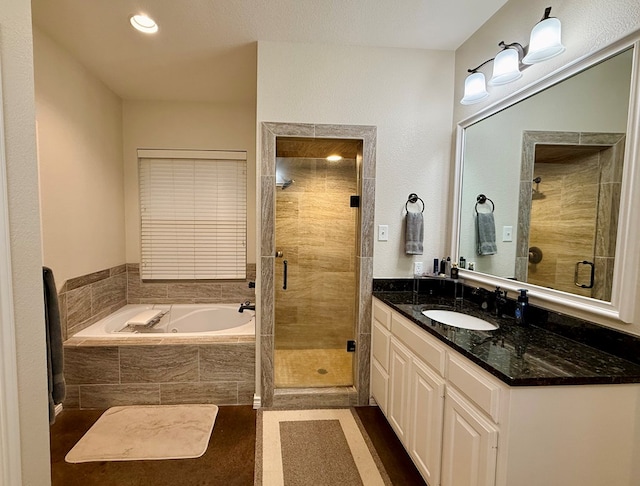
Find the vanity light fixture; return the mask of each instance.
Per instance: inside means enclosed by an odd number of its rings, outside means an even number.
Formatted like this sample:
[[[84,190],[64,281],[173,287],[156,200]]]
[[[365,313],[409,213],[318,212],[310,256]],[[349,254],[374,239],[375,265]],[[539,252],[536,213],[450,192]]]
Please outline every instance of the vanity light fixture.
[[[498,53],[494,59],[493,72],[492,78],[489,81],[488,85],[502,85],[507,84],[521,78],[522,74],[520,67],[520,61],[523,57],[524,51],[523,47],[518,43],[506,44],[500,41],[499,45],[504,49]]]
[[[343,157],[339,155],[331,155],[327,157],[326,156],[326,160],[331,162],[335,162],[339,161],[343,159]]]
[[[521,60],[525,64],[533,64],[548,60],[564,52],[565,48],[561,42],[561,24],[558,18],[553,17],[549,17],[551,9],[551,7],[546,7],[544,16],[541,21],[535,25],[531,32],[529,47],[527,55]]]
[[[145,15],[141,14],[137,14],[130,17],[130,22],[133,27],[137,30],[144,33],[149,34],[156,33],[158,30],[158,26],[156,22],[151,18]]]
[[[489,97],[489,94],[486,88],[486,81],[483,73],[473,70],[469,70],[470,74],[465,80],[465,84],[464,95],[460,103],[464,105],[473,104],[481,101]]]
[[[489,97],[484,74],[478,71],[483,66],[493,61],[493,73],[488,85],[493,86],[504,85],[522,78],[522,70],[532,64],[548,60],[564,52],[565,48],[561,42],[561,25],[558,19],[550,16],[551,7],[546,7],[542,21],[535,25],[531,32],[530,43],[527,49],[517,42],[506,44],[502,41],[498,44],[502,49],[495,57],[485,61],[476,68],[467,70],[470,74],[465,80],[464,96],[459,103],[465,105],[477,103]]]

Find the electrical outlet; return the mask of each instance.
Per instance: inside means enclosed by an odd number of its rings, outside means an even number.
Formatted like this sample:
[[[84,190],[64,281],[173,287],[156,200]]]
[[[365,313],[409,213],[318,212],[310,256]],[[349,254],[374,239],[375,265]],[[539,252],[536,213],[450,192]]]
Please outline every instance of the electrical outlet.
[[[513,227],[511,226],[503,226],[503,237],[502,241],[505,242],[510,242],[512,241],[513,233]]]
[[[388,225],[379,225],[378,230],[378,241],[388,241]]]
[[[413,272],[415,276],[422,276],[424,272],[424,267],[423,262],[414,262],[413,264],[413,268],[414,272]]]

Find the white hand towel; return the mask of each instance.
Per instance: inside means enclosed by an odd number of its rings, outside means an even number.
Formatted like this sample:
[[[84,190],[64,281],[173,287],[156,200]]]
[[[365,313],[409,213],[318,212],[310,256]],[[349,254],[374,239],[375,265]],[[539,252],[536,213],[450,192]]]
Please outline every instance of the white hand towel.
[[[407,212],[406,219],[406,227],[405,250],[406,254],[413,255],[423,255],[423,214],[420,212]]]

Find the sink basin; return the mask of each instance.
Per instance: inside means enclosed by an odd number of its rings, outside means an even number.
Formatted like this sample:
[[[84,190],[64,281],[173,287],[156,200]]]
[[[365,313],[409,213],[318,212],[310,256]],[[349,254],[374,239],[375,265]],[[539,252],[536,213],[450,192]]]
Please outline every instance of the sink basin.
[[[423,315],[440,323],[455,327],[466,329],[487,331],[496,330],[498,326],[478,318],[465,314],[452,311],[438,310],[426,310],[421,312]]]

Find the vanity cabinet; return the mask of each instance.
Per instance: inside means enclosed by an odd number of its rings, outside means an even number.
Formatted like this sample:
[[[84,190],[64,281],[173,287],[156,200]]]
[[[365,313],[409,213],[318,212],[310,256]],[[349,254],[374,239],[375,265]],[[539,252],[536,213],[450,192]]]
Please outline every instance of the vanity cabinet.
[[[392,338],[390,348],[389,383],[389,396],[387,404],[387,408],[388,412],[387,417],[392,427],[403,444],[407,447],[408,430],[410,426],[408,405],[410,388],[409,383],[412,357],[408,350],[399,343],[397,339]]]
[[[495,486],[498,433],[498,427],[488,420],[468,401],[452,388],[448,388],[446,394],[444,417],[442,467],[441,486],[462,486],[466,485],[487,486]]]
[[[410,427],[407,434],[406,447],[416,466],[422,475],[429,484],[438,484],[440,469],[442,446],[442,425],[443,417],[445,384],[444,379],[418,359],[413,357],[409,380],[410,386],[408,408]]]
[[[388,396],[390,347],[391,309],[374,298],[373,311],[371,355],[370,388],[372,396],[385,415],[387,415],[387,404]]]
[[[604,484],[631,486],[639,475],[634,466],[640,441],[640,420],[636,412],[640,409],[640,384],[553,386],[509,386],[389,306],[374,298],[372,341],[372,367],[371,392],[426,482],[431,486],[600,486]]]

